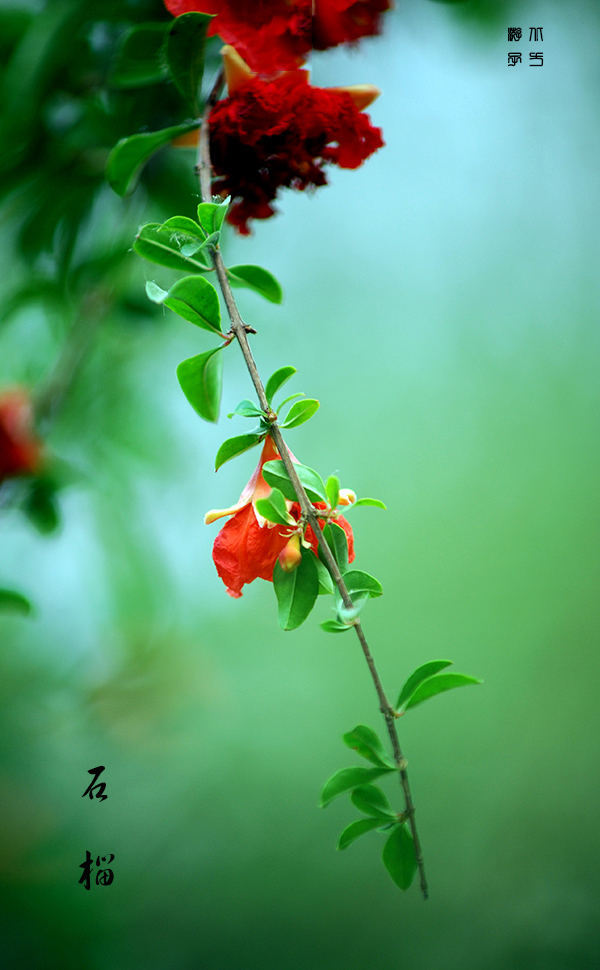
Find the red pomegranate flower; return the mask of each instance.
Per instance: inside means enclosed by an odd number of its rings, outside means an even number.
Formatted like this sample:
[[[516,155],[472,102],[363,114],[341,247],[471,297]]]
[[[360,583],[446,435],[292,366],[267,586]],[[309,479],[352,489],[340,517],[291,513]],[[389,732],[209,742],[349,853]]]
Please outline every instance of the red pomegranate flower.
[[[36,473],[40,466],[42,454],[42,444],[33,431],[33,418],[30,398],[27,392],[19,387],[0,393],[0,484],[8,478]]]
[[[253,70],[268,73],[276,71],[296,68],[303,62],[312,46],[311,0],[165,0],[165,7],[176,16],[193,11],[216,15],[209,28],[209,35],[218,34],[225,42],[234,46]]]
[[[283,569],[291,572],[299,563],[299,536],[293,529],[266,521],[256,510],[256,500],[270,495],[271,489],[262,476],[262,467],[266,462],[280,457],[271,437],[267,436],[258,465],[236,504],[230,508],[208,512],[205,517],[206,525],[224,516],[231,516],[216,537],[213,548],[213,558],[218,574],[225,584],[229,595],[238,599],[242,594],[242,587],[257,578],[272,581],[274,567],[278,557]],[[350,524],[339,514],[334,520],[345,530],[348,542],[349,563],[354,560],[353,534]],[[318,541],[312,529],[308,525],[304,536],[313,551],[317,553]],[[287,502],[288,511],[296,521],[300,520],[300,506],[298,502]],[[324,510],[327,506],[323,503],[317,503],[316,508]]]
[[[316,0],[312,30],[312,46],[318,50],[323,50],[345,43],[354,43],[364,36],[379,34],[381,25],[381,15],[391,7],[391,0]]]
[[[298,67],[313,47],[322,50],[347,42],[355,42],[361,37],[378,33],[381,14],[392,6],[389,0],[318,0],[314,3],[309,0],[164,0],[167,8],[175,17],[187,12],[196,11],[215,15],[208,32],[211,36],[217,34],[227,43],[235,47],[253,70],[266,73]]]
[[[233,198],[227,219],[243,234],[249,234],[248,220],[252,218],[266,219],[275,213],[272,203],[280,187],[290,187],[300,190],[327,184],[323,169],[326,164],[336,164],[342,168],[356,168],[370,155],[383,145],[381,130],[372,126],[369,117],[359,109],[365,107],[380,93],[373,86],[359,85],[348,88],[320,88],[310,86],[307,71],[287,71],[267,80],[252,74],[234,50],[229,47],[223,50],[230,97],[217,103],[210,116],[210,139],[211,157],[215,176],[214,191]]]

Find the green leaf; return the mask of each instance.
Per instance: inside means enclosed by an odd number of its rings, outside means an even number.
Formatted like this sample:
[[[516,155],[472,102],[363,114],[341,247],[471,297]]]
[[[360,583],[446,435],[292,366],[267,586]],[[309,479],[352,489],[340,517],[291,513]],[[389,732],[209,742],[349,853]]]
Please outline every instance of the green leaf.
[[[232,287],[243,287],[251,289],[258,293],[271,302],[279,304],[283,301],[283,292],[280,284],[272,274],[260,266],[250,265],[240,265],[227,268],[227,274]]]
[[[41,534],[46,535],[54,531],[58,527],[60,519],[56,499],[56,484],[52,480],[41,477],[32,479],[27,493],[23,501],[22,508],[32,524],[36,527]]]
[[[258,406],[246,399],[236,406],[234,411],[228,414],[228,418],[231,418],[235,415],[247,417],[264,417],[263,413]]]
[[[340,479],[333,475],[328,478],[326,485],[326,490],[329,504],[332,509],[336,509],[339,499]]]
[[[336,607],[338,614],[338,620],[343,623],[349,624],[358,616],[369,598],[368,594],[355,594],[352,600],[353,604],[351,608],[347,608],[344,604],[337,588],[335,592]]]
[[[319,595],[328,594],[333,594],[334,589],[333,582],[329,573],[325,566],[316,556],[315,559],[319,580]]]
[[[154,284],[146,287],[147,296],[155,302],[162,303],[190,322],[210,332],[222,335],[221,328],[221,319],[219,301],[217,292],[213,284],[201,276],[189,276],[177,281],[167,293]]]
[[[392,769],[396,769],[396,764],[387,754],[377,734],[370,727],[363,725],[359,725],[350,732],[343,735],[343,740],[346,745],[357,752],[361,756],[375,765],[380,767],[385,766]]]
[[[229,197],[221,203],[210,203],[204,202],[199,204],[197,209],[199,221],[206,234],[210,236],[220,231],[224,221],[230,201]]]
[[[289,396],[282,401],[277,406],[279,410],[284,407],[286,403],[290,402],[290,401],[301,397],[305,397],[304,392],[299,392]]]
[[[177,377],[182,390],[187,399],[194,409],[203,419],[214,423],[218,421],[222,387],[222,374],[223,366],[221,354],[222,347],[218,347],[183,361],[177,366]]]
[[[338,851],[346,848],[362,835],[381,826],[382,822],[381,819],[372,819],[360,819],[352,823],[341,833],[337,847]]]
[[[299,426],[311,418],[316,412],[320,406],[319,400],[305,398],[295,403],[290,409],[282,426],[284,428],[291,428]]]
[[[177,89],[186,100],[196,115],[200,114],[198,106],[198,96],[204,70],[204,59],[207,29],[212,19],[208,14],[189,12],[177,17],[171,24],[166,38],[165,55],[171,77]]]
[[[289,501],[298,501],[297,497],[282,460],[268,461],[263,467],[263,476],[268,484],[279,489]],[[304,487],[308,497],[311,502],[327,501],[325,486],[317,472],[307,466],[294,463],[295,470],[301,483]]]
[[[356,595],[367,594],[371,597],[377,597],[383,594],[383,588],[380,582],[374,577],[369,574],[362,571],[353,569],[344,573],[344,579],[350,595],[353,600]]]
[[[363,506],[371,506],[381,508],[387,511],[387,506],[381,501],[376,499],[370,498],[360,498],[354,503],[352,507]]]
[[[426,663],[416,668],[406,680],[401,690],[396,706],[396,710],[402,709],[405,704],[419,685],[426,680],[448,666],[452,665],[453,661],[441,660],[436,660]]]
[[[141,256],[150,261],[172,269],[188,272],[205,272],[211,268],[202,260],[184,256],[181,252],[180,236],[169,229],[165,231],[160,224],[150,224],[143,226],[133,244],[133,249]]]
[[[278,623],[282,629],[288,631],[298,628],[306,619],[314,607],[318,594],[319,582],[314,553],[301,547],[302,559],[297,568],[291,572],[284,572],[277,560],[273,574],[273,582],[278,603]]]
[[[383,849],[383,862],[391,877],[401,890],[406,891],[410,886],[417,871],[417,863],[412,835],[405,824],[401,824],[392,832]]]
[[[368,784],[377,778],[394,770],[386,767],[374,768],[352,767],[343,769],[335,773],[327,782],[321,794],[321,807],[325,807],[339,795],[354,789]]]
[[[168,77],[168,69],[161,55],[168,23],[142,23],[130,29],[123,37],[120,43],[115,65],[110,73],[109,82],[112,87],[124,89],[139,87],[159,82]]]
[[[228,439],[222,443],[217,453],[215,461],[215,470],[217,470],[226,462],[248,450],[263,440],[265,434],[255,433],[250,433],[244,435],[238,436]]]
[[[0,589],[0,613],[16,613],[25,616],[32,614],[32,606],[29,600],[24,596],[18,592],[6,589]]]
[[[365,814],[373,816],[380,819],[387,818],[396,819],[397,815],[393,811],[385,794],[377,785],[365,785],[354,790],[351,795],[351,799],[356,808]]]
[[[274,396],[277,392],[297,371],[293,366],[288,365],[280,368],[273,373],[267,381],[265,390],[267,401],[271,404]]]
[[[170,230],[176,234],[182,234],[187,237],[191,237],[187,241],[198,240],[205,243],[206,235],[201,226],[193,220],[184,216],[173,216],[166,220],[161,227],[164,230]]]
[[[414,692],[408,701],[404,706],[405,711],[430,698],[438,694],[455,688],[472,684],[479,684],[483,681],[470,676],[456,673],[448,673],[438,675],[430,678],[422,683]]]
[[[269,521],[286,526],[297,524],[292,516],[288,514],[284,496],[278,489],[273,489],[268,497],[256,500],[255,505],[259,514]]]
[[[326,632],[337,633],[342,633],[352,629],[354,624],[347,624],[334,620],[327,620],[320,623],[321,628]]]
[[[120,140],[111,151],[107,160],[105,172],[107,180],[114,191],[121,196],[129,194],[135,189],[141,170],[153,154],[175,138],[188,132],[198,127],[199,122],[195,121],[170,127],[154,132],[136,134]]]
[[[323,534],[341,572],[343,574],[348,570],[348,547],[346,535],[342,527],[331,521],[323,530]],[[319,555],[322,561],[324,561],[321,549],[319,548]]]

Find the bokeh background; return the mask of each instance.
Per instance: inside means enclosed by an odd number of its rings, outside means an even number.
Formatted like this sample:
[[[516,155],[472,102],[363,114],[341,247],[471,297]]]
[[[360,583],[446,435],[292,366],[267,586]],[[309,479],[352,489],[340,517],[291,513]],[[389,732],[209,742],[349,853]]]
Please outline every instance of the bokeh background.
[[[210,345],[210,336],[144,301],[143,280],[171,278],[127,251],[139,223],[194,209],[190,153],[164,151],[126,203],[101,186],[103,159],[115,138],[156,122],[156,85],[136,91],[97,95],[117,36],[129,23],[167,17],[159,2],[65,2],[3,5],[4,120],[1,242],[6,313],[1,332],[0,383],[46,387],[84,294],[111,281],[113,306],[82,340],[82,363],[49,428],[49,448],[61,462],[58,529],[41,536],[14,503],[0,514],[0,585],[20,589],[35,605],[33,617],[0,617],[2,965],[8,968],[150,970],[362,970],[383,966],[420,970],[584,970],[599,966],[598,698],[598,293],[599,9],[591,2],[398,2],[382,38],[313,58],[316,84],[376,83],[385,94],[370,110],[388,145],[356,172],[331,172],[329,188],[281,198],[281,215],[224,244],[228,261],[261,263],[277,275],[287,292],[282,308],[240,290],[241,312],[260,332],[252,341],[262,374],[292,362],[300,371],[290,387],[321,399],[319,415],[288,437],[299,460],[388,505],[388,512],[363,507],[352,514],[360,566],[381,578],[386,595],[366,608],[364,624],[390,695],[418,663],[445,656],[486,684],[436,698],[401,721],[432,897],[399,893],[381,866],[377,832],[336,854],[338,832],[356,816],[346,797],[319,811],[319,790],[330,773],[355,761],[340,737],[360,721],[380,729],[375,695],[357,643],[323,633],[316,622],[331,615],[326,596],[301,630],[279,631],[272,586],[259,580],[232,602],[214,571],[204,511],[236,501],[257,460],[254,451],[212,472],[219,441],[247,429],[242,418],[207,426],[193,413],[176,384],[176,363]],[[78,882],[86,851],[114,854],[114,885],[85,892]],[[234,348],[226,361],[224,414],[252,390]],[[89,767],[106,765],[107,802],[82,800]],[[507,44],[507,26],[524,28],[521,45]],[[524,64],[507,68],[508,49],[523,50]],[[544,43],[528,44],[529,26],[543,26]],[[527,55],[543,50],[544,67],[531,70]],[[116,265],[97,262],[108,251]]]

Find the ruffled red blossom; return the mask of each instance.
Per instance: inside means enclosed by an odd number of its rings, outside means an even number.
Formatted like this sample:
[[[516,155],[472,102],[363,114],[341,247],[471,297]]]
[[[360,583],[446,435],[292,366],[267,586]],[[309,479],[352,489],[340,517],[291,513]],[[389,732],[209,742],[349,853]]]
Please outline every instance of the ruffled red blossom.
[[[225,42],[234,46],[251,68],[264,73],[296,68],[304,61],[312,45],[311,0],[165,0],[165,7],[176,16],[187,12],[196,11],[215,15],[208,31],[209,35],[218,34]]]
[[[280,457],[271,437],[267,436],[258,465],[236,504],[228,509],[210,511],[204,516],[207,524],[225,516],[232,515],[215,538],[213,549],[213,558],[218,574],[225,584],[229,595],[238,599],[242,594],[242,587],[257,578],[272,581],[275,564],[279,557],[283,568],[289,571],[297,565],[298,534],[293,528],[272,523],[264,519],[256,510],[256,500],[270,495],[271,489],[261,474],[264,463]],[[354,559],[353,535],[351,526],[343,516],[336,515],[335,522],[345,530],[348,543],[349,563]],[[318,541],[312,529],[308,525],[304,537],[313,551],[317,553]],[[298,523],[301,515],[299,502],[287,502],[288,512]],[[314,507],[324,510],[328,507],[324,503],[319,503]]]
[[[253,70],[264,73],[296,68],[302,63],[312,48],[323,50],[344,43],[353,43],[362,37],[379,33],[381,14],[391,7],[390,0],[317,0],[314,4],[309,0],[165,0],[165,7],[176,16],[193,11],[215,15],[208,31],[209,35],[218,34],[225,42],[234,46]]]
[[[248,219],[266,219],[275,213],[272,203],[280,187],[289,187],[299,190],[325,185],[327,181],[323,168],[329,163],[353,170],[384,144],[380,129],[371,125],[369,116],[359,109],[353,98],[353,89],[318,88],[310,86],[306,71],[290,71],[267,80],[251,74],[239,81],[227,98],[217,103],[210,116],[210,139],[211,157],[215,176],[214,191],[233,198],[227,219],[243,234],[249,234]],[[361,93],[370,86],[357,86]]]
[[[364,36],[371,36],[379,33],[381,28],[381,15],[391,7],[391,0],[317,0],[313,20],[312,46],[317,50],[324,50],[345,43],[354,43]]]
[[[33,416],[30,398],[27,392],[19,387],[0,393],[0,484],[8,478],[36,473],[40,466],[42,455],[42,444],[35,434],[33,428]]]

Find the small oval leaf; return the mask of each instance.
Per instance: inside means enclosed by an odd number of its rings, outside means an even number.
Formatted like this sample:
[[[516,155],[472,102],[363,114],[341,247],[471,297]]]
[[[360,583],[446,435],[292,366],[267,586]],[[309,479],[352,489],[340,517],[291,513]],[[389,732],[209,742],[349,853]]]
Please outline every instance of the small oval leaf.
[[[392,833],[385,844],[382,857],[384,865],[392,878],[402,891],[406,891],[410,886],[417,871],[417,863],[412,836],[406,824],[400,824]]]
[[[325,632],[338,633],[342,633],[352,629],[354,624],[348,624],[342,623],[336,620],[327,620],[321,622],[320,626]]]
[[[354,503],[352,507],[363,506],[370,506],[380,508],[387,510],[387,506],[381,501],[376,499],[370,498],[360,498]]]
[[[289,365],[280,368],[273,373],[269,378],[266,384],[265,390],[267,401],[271,404],[274,396],[277,392],[297,371],[293,366]]]
[[[338,477],[333,475],[327,479],[326,485],[326,489],[329,505],[333,510],[337,507],[339,500],[340,481]]]
[[[218,347],[214,349],[185,360],[178,365],[177,370],[178,381],[185,396],[193,408],[203,419],[214,423],[218,421],[222,387],[222,359],[221,355],[222,347]]]
[[[341,573],[344,574],[348,568],[348,547],[346,534],[342,527],[331,521],[323,530],[323,534]],[[318,554],[323,562],[324,560],[320,549]]]
[[[381,819],[369,818],[371,819],[360,819],[352,823],[341,833],[337,847],[338,851],[346,848],[362,835],[377,828],[381,827],[382,823]]]
[[[222,443],[217,453],[215,461],[215,471],[219,469],[224,463],[252,448],[264,439],[265,435],[258,433],[250,433],[231,438]]]
[[[201,276],[189,276],[179,280],[171,287],[163,301],[165,305],[190,322],[210,332],[221,334],[221,318],[219,301],[217,292],[213,284]]]
[[[350,595],[352,599],[365,593],[372,597],[377,597],[383,594],[383,588],[380,582],[374,577],[369,574],[362,571],[353,569],[344,574],[344,579]]]
[[[299,426],[310,419],[316,412],[320,406],[319,400],[306,398],[295,403],[290,409],[282,426],[284,428],[291,428]]]
[[[250,288],[271,302],[279,304],[283,301],[283,290],[276,278],[269,272],[260,266],[250,265],[240,265],[227,268],[227,275],[232,286]]]
[[[346,745],[357,752],[359,755],[377,766],[386,766],[393,769],[397,768],[394,762],[387,754],[378,735],[372,729],[365,725],[357,725],[352,731],[343,735],[343,740]]]
[[[370,783],[377,778],[394,770],[386,767],[374,768],[353,767],[342,769],[334,774],[325,785],[321,795],[321,807],[325,807],[339,795]]]
[[[199,258],[187,257],[182,255],[180,247],[181,239],[180,234],[169,229],[163,229],[160,224],[151,223],[144,226],[139,232],[133,244],[134,251],[147,260],[175,270],[194,273],[205,272],[210,269],[209,265]]]
[[[302,559],[297,568],[291,572],[284,572],[277,560],[273,573],[273,582],[278,603],[278,623],[282,629],[288,631],[298,628],[306,619],[314,607],[318,594],[319,582],[314,553],[301,547]]]
[[[199,127],[199,122],[195,121],[184,124],[173,126],[154,132],[136,134],[120,140],[111,151],[107,160],[105,173],[108,182],[117,195],[124,196],[133,192],[136,186],[142,169],[153,154],[175,138]]]
[[[279,459],[267,462],[263,467],[263,478],[273,487],[278,487],[289,501],[298,501],[296,493],[285,468],[283,461]],[[304,487],[310,502],[327,502],[325,486],[317,472],[307,466],[294,463],[295,470],[301,483]]]
[[[463,686],[482,683],[482,681],[471,676],[455,673],[448,673],[434,676],[420,684],[403,707],[405,711],[430,698],[448,690]]]
[[[359,810],[365,814],[380,818],[387,818],[396,819],[397,815],[392,810],[388,800],[383,791],[377,785],[365,785],[354,790],[351,795],[351,799],[353,803]]]
[[[189,12],[181,15],[171,22],[166,40],[165,55],[170,75],[176,87],[195,113],[199,114],[198,103],[199,88],[203,78],[206,33],[212,19],[210,15],[197,12]]]
[[[286,526],[293,525],[297,525],[292,516],[287,512],[287,508],[284,496],[278,489],[272,489],[269,496],[256,500],[255,505],[259,514],[269,521]]]

